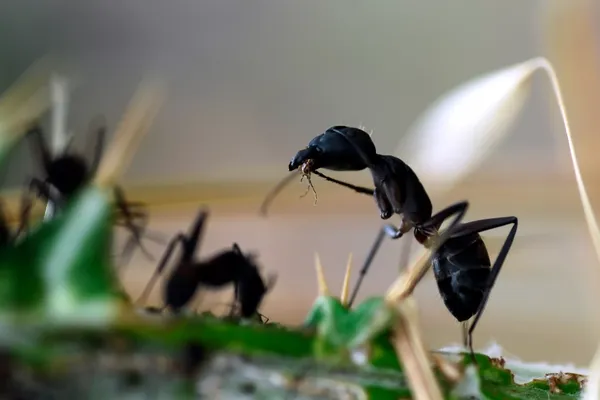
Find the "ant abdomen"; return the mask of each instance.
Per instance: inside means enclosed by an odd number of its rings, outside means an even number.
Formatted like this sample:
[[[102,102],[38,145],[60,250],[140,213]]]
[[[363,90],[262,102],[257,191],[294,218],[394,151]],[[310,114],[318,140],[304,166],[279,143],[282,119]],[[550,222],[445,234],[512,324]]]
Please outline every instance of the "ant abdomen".
[[[484,294],[488,288],[488,282],[491,271],[491,262],[485,245],[479,234],[473,234],[447,240],[445,244],[440,247],[432,261],[432,265],[439,291],[445,305],[452,315],[460,322],[466,321],[476,314],[484,298]]]

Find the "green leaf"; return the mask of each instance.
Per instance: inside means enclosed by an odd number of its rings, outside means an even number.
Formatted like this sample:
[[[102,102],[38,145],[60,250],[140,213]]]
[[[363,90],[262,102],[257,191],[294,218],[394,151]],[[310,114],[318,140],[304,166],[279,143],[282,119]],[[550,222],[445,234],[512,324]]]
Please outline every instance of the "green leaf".
[[[336,347],[342,347],[355,348],[367,342],[389,328],[392,321],[393,314],[385,305],[383,298],[370,298],[352,310],[347,309],[337,298],[325,296],[318,297],[305,322],[306,326],[316,327],[319,336],[328,343]]]
[[[41,316],[46,323],[106,324],[115,317],[119,297],[117,281],[114,275],[110,251],[112,240],[112,204],[107,193],[95,187],[91,187],[84,190],[73,199],[62,214],[50,221],[41,223],[31,234],[15,245],[0,249],[0,315],[11,318],[24,315],[37,318]]]

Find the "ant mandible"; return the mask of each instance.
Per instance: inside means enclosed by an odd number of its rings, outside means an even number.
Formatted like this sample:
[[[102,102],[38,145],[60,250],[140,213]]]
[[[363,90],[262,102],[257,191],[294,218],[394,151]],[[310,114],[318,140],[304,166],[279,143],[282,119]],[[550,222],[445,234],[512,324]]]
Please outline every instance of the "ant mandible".
[[[102,156],[106,133],[106,126],[102,118],[97,118],[93,123],[96,127],[95,132],[97,136],[94,152],[94,156],[91,164],[81,155],[69,152],[71,142],[69,142],[61,154],[53,156],[44,137],[41,127],[36,124],[26,133],[32,144],[32,150],[41,166],[46,178],[42,179],[34,177],[29,180],[28,189],[24,194],[22,201],[22,218],[21,225],[18,230],[19,234],[27,229],[28,217],[34,202],[29,193],[33,193],[51,205],[54,210],[60,210],[68,200],[72,198],[83,186],[93,178]],[[143,245],[141,239],[142,235],[146,230],[148,215],[144,204],[127,202],[123,190],[119,187],[114,187],[114,194],[118,209],[114,216],[116,225],[124,227],[130,231],[132,235],[130,239],[126,244],[122,254],[123,258],[129,258],[136,243],[148,259],[155,260]],[[146,233],[147,238],[160,243],[165,243],[158,238],[153,238]]]
[[[245,318],[251,318],[259,315],[257,311],[265,295],[272,287],[275,281],[274,276],[265,284],[254,261],[254,256],[244,254],[235,242],[231,249],[223,251],[205,261],[197,261],[196,256],[197,250],[203,236],[205,224],[208,214],[207,210],[201,208],[190,230],[187,234],[180,232],[171,241],[153,275],[137,302],[141,304],[145,303],[158,277],[163,273],[172,254],[177,244],[182,245],[182,251],[173,270],[164,287],[164,296],[165,306],[177,313],[191,301],[200,285],[215,288],[219,288],[232,283],[235,289],[235,298],[240,307],[240,317]]]
[[[514,240],[519,220],[514,216],[481,220],[464,223],[460,222],[468,207],[468,202],[464,201],[453,205],[432,216],[432,204],[426,191],[416,174],[406,163],[394,156],[378,154],[369,134],[360,129],[346,126],[334,126],[312,140],[306,148],[298,152],[290,162],[288,169],[292,171],[299,169],[305,175],[313,173],[329,181],[374,197],[382,219],[389,219],[393,213],[402,215],[402,221],[399,228],[387,223],[379,232],[360,273],[349,304],[353,302],[363,279],[385,236],[396,240],[412,229],[416,240],[426,247],[436,246],[432,263],[439,292],[448,310],[463,326],[463,342],[474,358],[472,339],[473,332],[483,312],[494,284]],[[327,176],[317,171],[321,168],[340,171],[370,170],[375,188],[371,189],[350,184]],[[490,260],[487,249],[479,233],[511,224],[513,225],[493,265]],[[444,221],[452,215],[457,215],[449,227],[447,238],[443,243],[435,243],[439,237],[438,232]],[[262,208],[263,214],[268,204],[291,178],[286,176],[266,198]],[[469,327],[468,320],[474,316],[473,321]]]

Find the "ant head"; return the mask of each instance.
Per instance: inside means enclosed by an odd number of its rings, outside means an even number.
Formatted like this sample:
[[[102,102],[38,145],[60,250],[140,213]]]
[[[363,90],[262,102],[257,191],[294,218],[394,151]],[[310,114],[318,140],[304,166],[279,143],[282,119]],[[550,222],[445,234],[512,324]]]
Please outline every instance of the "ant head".
[[[303,173],[307,174],[320,168],[343,171],[358,170],[365,169],[367,166],[360,155],[355,150],[354,146],[358,146],[368,157],[374,156],[376,152],[375,146],[371,140],[369,134],[357,128],[342,126],[335,126],[328,129],[323,133],[312,139],[306,148],[298,152],[292,159],[288,167],[290,171],[301,168]]]

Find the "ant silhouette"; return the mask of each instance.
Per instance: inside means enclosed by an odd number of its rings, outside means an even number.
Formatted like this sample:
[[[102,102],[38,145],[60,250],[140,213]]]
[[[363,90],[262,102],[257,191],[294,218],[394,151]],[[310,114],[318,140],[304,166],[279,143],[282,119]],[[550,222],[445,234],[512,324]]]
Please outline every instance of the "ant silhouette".
[[[72,141],[68,143],[62,153],[53,156],[44,137],[41,126],[35,124],[26,134],[30,138],[33,152],[36,156],[36,161],[41,162],[41,167],[44,172],[45,178],[41,179],[34,177],[29,180],[28,190],[24,192],[22,200],[21,224],[18,230],[19,235],[28,228],[28,217],[33,205],[32,193],[50,204],[53,210],[58,211],[62,209],[68,200],[72,198],[75,194],[93,178],[97,169],[102,156],[106,133],[106,127],[102,117],[95,120],[97,138],[95,146],[94,156],[91,164],[81,155],[69,152]],[[162,239],[150,234],[145,230],[148,222],[148,214],[143,203],[127,202],[123,191],[120,187],[115,187],[114,192],[117,209],[114,216],[115,225],[123,227],[130,231],[132,235],[126,244],[122,254],[123,258],[129,260],[136,244],[148,259],[155,260],[143,245],[141,240],[142,236],[161,244],[166,242]]]
[[[361,271],[349,303],[351,305],[366,274],[384,238],[398,239],[412,229],[416,241],[427,248],[431,248],[439,238],[439,231],[443,222],[453,215],[457,215],[447,229],[447,238],[436,249],[431,262],[439,291],[447,309],[463,325],[463,344],[468,347],[475,363],[472,335],[488,301],[489,296],[514,240],[519,220],[514,216],[486,219],[462,223],[462,219],[468,207],[468,201],[460,202],[444,209],[432,216],[432,204],[430,198],[415,172],[405,163],[397,157],[378,154],[369,134],[360,129],[341,125],[332,127],[310,141],[308,146],[293,157],[287,168],[291,171],[299,170],[303,175],[315,174],[331,182],[374,197],[381,219],[387,220],[394,214],[402,214],[402,220],[399,228],[391,224],[384,225],[378,234]],[[371,189],[350,184],[327,176],[316,170],[320,168],[341,171],[355,171],[367,169],[371,172],[375,188]],[[487,249],[479,233],[512,224],[511,229],[493,265],[490,260]],[[261,208],[262,213],[266,214],[266,207],[291,179],[290,175],[282,180],[266,198]],[[474,316],[472,323],[467,322]]]
[[[195,256],[204,232],[205,222],[208,216],[207,210],[201,208],[188,234],[178,233],[171,241],[154,273],[137,302],[139,304],[144,304],[159,276],[163,273],[170,258],[177,244],[182,245],[182,252],[173,270],[164,287],[164,298],[165,306],[177,313],[191,301],[199,286],[203,285],[210,288],[219,288],[233,283],[235,291],[235,300],[239,305],[241,317],[245,319],[254,317],[266,293],[271,289],[275,282],[275,277],[271,276],[269,281],[265,284],[254,261],[255,256],[251,254],[247,255],[243,254],[238,244],[234,243],[231,249],[223,251],[205,261],[198,261]]]

